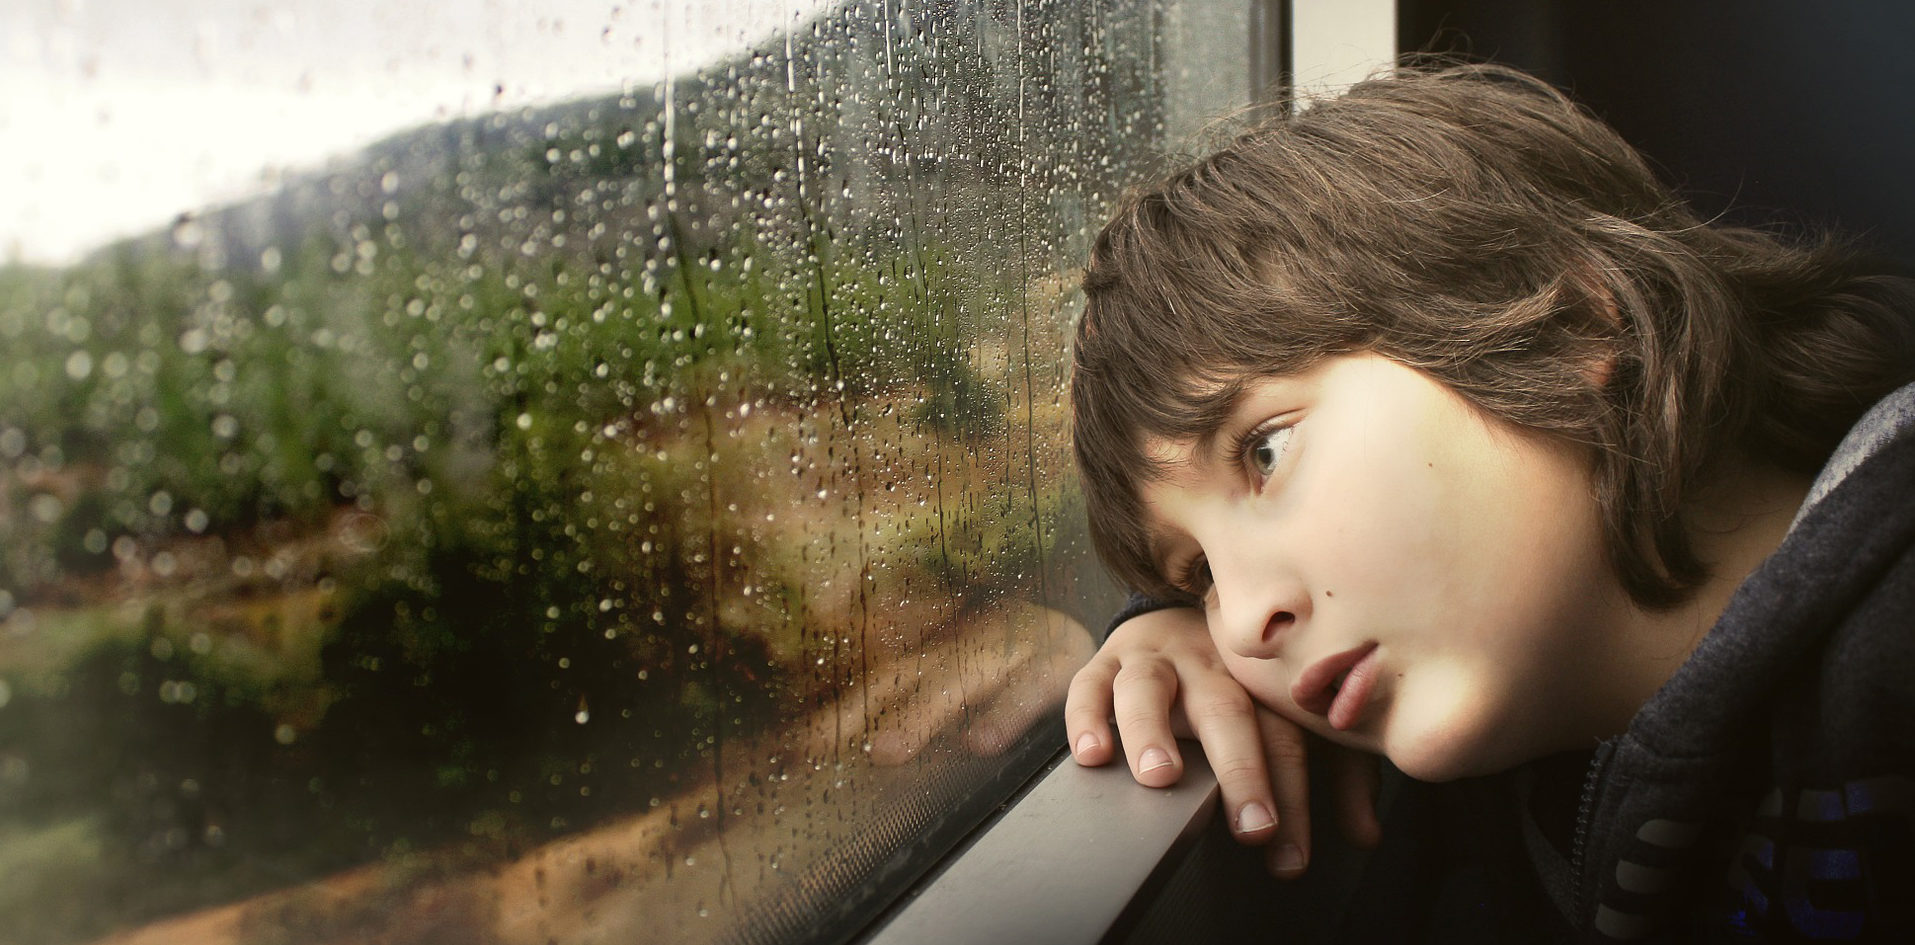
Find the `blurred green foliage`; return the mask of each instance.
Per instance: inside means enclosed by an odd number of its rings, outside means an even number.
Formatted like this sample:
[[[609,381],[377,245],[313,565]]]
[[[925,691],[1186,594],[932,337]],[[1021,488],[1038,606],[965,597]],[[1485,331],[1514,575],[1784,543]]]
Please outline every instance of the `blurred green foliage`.
[[[728,556],[703,505],[711,474],[651,446],[700,438],[694,410],[715,395],[813,413],[872,396],[906,398],[925,433],[970,439],[1004,432],[1004,393],[976,369],[963,339],[1005,291],[924,251],[925,270],[836,245],[825,257],[751,243],[693,247],[624,269],[563,253],[480,261],[415,253],[400,229],[355,226],[342,238],[312,235],[264,266],[208,265],[194,253],[123,247],[66,270],[0,269],[0,440],[10,493],[0,527],[0,582],[10,610],[85,605],[74,584],[181,542],[218,538],[237,550],[276,528],[322,535],[342,509],[377,518],[377,550],[300,575],[337,588],[316,676],[287,675],[271,658],[216,659],[181,642],[217,630],[193,624],[192,609],[152,607],[133,630],[104,614],[50,687],[17,676],[0,724],[0,755],[29,760],[31,775],[0,789],[0,832],[37,830],[46,855],[20,867],[125,905],[110,917],[56,915],[23,906],[46,891],[37,880],[0,899],[18,937],[160,916],[191,905],[210,884],[236,896],[361,861],[449,843],[497,857],[671,793],[716,737],[740,736],[797,697],[786,675],[795,626],[730,626],[715,603],[726,573],[758,570],[768,606],[789,608],[789,592],[753,559],[792,552],[755,546]],[[1024,507],[950,520],[964,551],[917,565],[987,596],[998,568],[1021,575],[1042,557]],[[288,732],[273,706],[322,705],[318,723]],[[58,864],[103,848],[110,866],[74,874]],[[157,702],[158,685],[190,687],[191,701]],[[273,594],[293,585],[254,580],[240,591]]]
[[[915,35],[845,7],[798,38],[691,77],[602,99],[444,122],[372,145],[356,164],[117,245],[64,269],[0,266],[0,613],[10,623],[0,654],[0,940],[60,941],[429,847],[487,862],[681,791],[720,744],[828,701],[848,671],[804,649],[844,628],[805,626],[827,596],[799,581],[829,527],[859,534],[822,555],[877,554],[872,522],[749,533],[728,517],[726,494],[797,488],[890,489],[875,447],[804,455],[803,432],[767,433],[790,458],[791,477],[776,485],[725,480],[714,418],[747,403],[795,428],[893,424],[917,439],[894,450],[972,457],[953,479],[1037,461],[1030,429],[1019,444],[1007,377],[1022,363],[1025,401],[1058,387],[1030,382],[1030,301],[1033,260],[1073,256],[1087,217],[1085,199],[1148,160],[1163,113],[1151,4],[1120,4],[1108,11],[1034,10],[1015,25],[982,8],[897,9],[923,20]],[[887,538],[904,586],[952,593],[959,608],[1071,582],[1086,543],[1068,479],[1027,469],[1021,481],[967,482]],[[309,618],[259,616],[298,594],[317,602]],[[865,513],[861,494],[817,514]],[[749,579],[754,610],[727,596]]]

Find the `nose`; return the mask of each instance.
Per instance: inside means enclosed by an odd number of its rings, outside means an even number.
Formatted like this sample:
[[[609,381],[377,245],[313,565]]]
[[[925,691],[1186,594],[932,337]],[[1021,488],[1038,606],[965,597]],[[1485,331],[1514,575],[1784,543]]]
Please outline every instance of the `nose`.
[[[1270,659],[1280,655],[1287,637],[1310,616],[1311,604],[1306,587],[1285,569],[1276,566],[1266,555],[1225,555],[1221,561],[1214,552],[1208,560],[1213,584],[1208,620],[1218,646],[1245,658]]]

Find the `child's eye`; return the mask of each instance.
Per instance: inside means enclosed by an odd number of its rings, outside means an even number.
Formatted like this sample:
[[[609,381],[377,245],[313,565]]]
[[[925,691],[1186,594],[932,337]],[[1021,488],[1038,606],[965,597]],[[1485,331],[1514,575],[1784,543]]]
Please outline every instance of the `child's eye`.
[[[1289,425],[1277,428],[1253,431],[1248,438],[1243,454],[1250,468],[1256,472],[1259,478],[1266,479],[1272,475],[1287,449],[1293,430]]]

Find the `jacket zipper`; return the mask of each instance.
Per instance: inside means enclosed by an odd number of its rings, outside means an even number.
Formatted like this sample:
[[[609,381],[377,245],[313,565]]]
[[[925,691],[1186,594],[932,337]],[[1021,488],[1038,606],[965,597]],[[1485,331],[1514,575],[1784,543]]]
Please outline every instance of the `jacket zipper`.
[[[1587,769],[1578,807],[1577,820],[1572,839],[1570,858],[1570,871],[1574,888],[1574,894],[1581,913],[1586,914],[1592,904],[1588,902],[1587,885],[1583,876],[1588,839],[1596,796],[1613,743],[1606,741],[1599,745]]]

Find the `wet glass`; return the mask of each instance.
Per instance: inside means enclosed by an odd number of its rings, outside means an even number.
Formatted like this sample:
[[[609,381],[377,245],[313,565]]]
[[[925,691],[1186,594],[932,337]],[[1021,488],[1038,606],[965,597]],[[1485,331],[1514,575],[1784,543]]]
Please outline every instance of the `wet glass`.
[[[1,13],[0,304],[0,940],[48,942],[765,942],[844,939],[1061,745],[1055,710],[1113,600],[1091,559],[1067,449],[1064,361],[1086,242],[1113,197],[1204,116],[1246,100],[1245,5],[1156,2],[512,2],[435,4],[69,1],[14,4]]]

